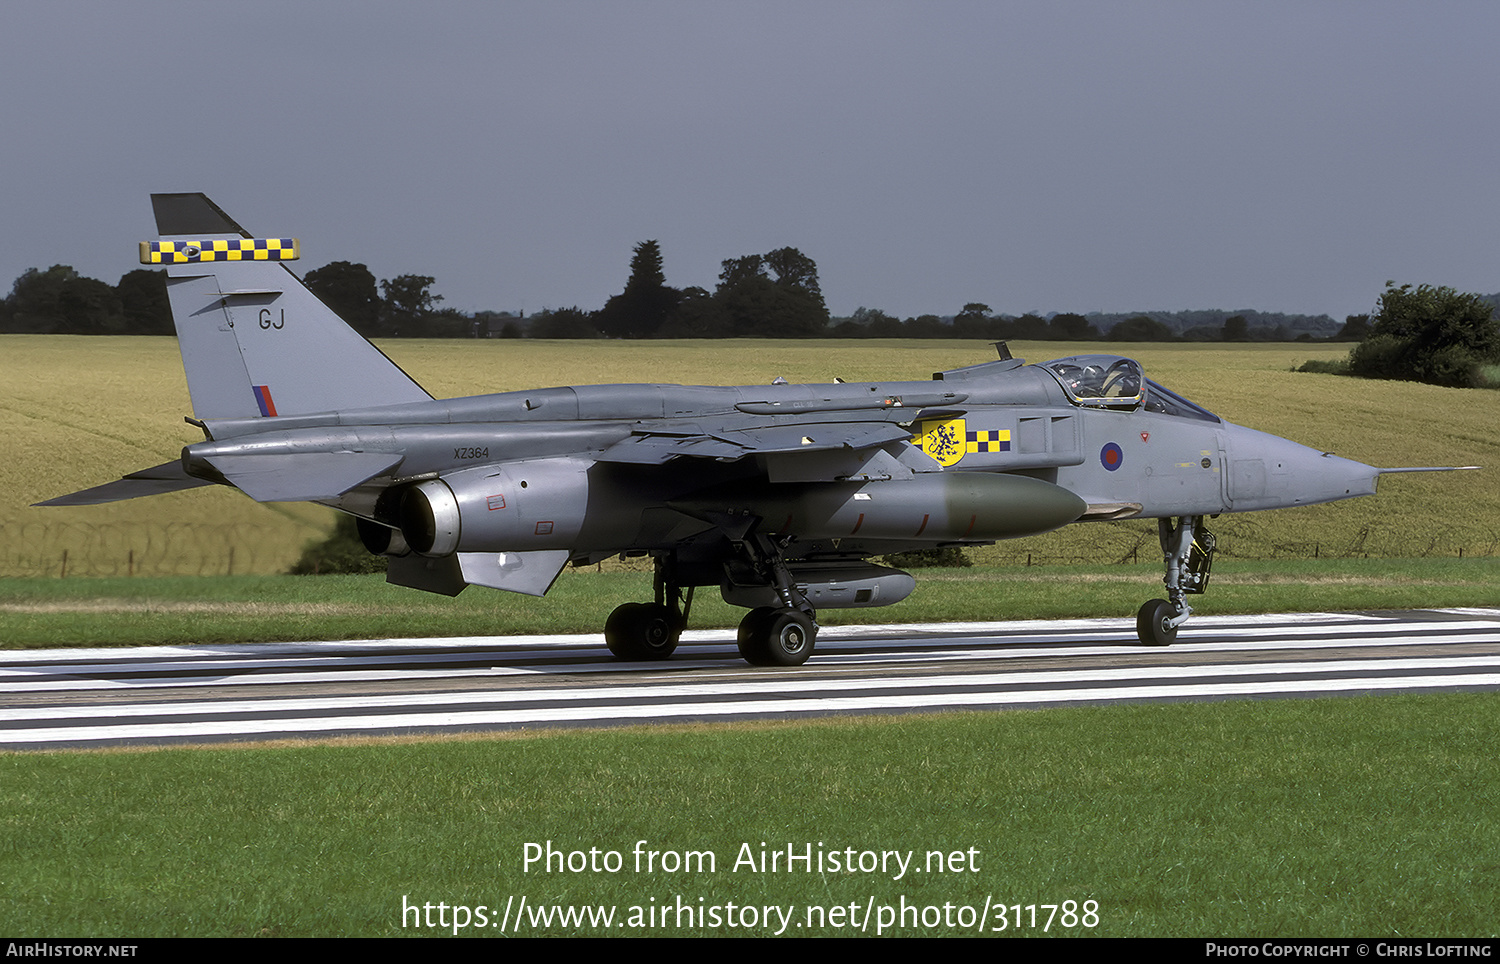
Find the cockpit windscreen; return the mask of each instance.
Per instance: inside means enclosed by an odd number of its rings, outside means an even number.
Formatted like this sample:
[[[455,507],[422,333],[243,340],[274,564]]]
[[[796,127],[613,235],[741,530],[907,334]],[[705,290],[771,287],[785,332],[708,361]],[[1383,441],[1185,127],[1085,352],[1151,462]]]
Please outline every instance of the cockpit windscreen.
[[[1218,423],[1220,419],[1211,412],[1154,382],[1144,378],[1140,364],[1136,360],[1114,355],[1094,354],[1074,356],[1042,363],[1042,367],[1056,377],[1073,403],[1080,406],[1126,410],[1141,408],[1149,412]]]

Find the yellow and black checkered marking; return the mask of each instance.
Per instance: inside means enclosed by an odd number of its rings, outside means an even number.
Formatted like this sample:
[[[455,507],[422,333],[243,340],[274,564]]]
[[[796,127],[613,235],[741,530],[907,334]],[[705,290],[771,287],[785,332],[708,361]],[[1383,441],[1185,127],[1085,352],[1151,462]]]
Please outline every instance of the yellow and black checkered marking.
[[[993,431],[966,431],[966,454],[991,453],[1006,452],[1011,450],[1011,434],[1009,430],[997,430]]]
[[[174,264],[219,261],[286,261],[299,259],[300,252],[297,239],[240,239],[156,241],[139,243],[141,264]]]

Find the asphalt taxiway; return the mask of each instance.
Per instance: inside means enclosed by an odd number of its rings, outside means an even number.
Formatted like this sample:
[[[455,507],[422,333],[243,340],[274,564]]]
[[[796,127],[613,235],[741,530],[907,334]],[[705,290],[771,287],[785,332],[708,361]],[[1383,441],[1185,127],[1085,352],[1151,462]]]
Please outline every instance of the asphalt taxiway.
[[[1126,702],[1305,697],[1405,691],[1479,691],[1500,689],[1500,609],[1196,617],[1171,648],[1141,647],[1130,620],[1104,620],[828,627],[820,634],[813,659],[796,669],[756,668],[739,660],[732,630],[689,631],[670,661],[626,664],[612,659],[598,635],[342,641],[259,645],[0,651],[0,749],[30,749],[386,735],[973,709],[1000,709]]]

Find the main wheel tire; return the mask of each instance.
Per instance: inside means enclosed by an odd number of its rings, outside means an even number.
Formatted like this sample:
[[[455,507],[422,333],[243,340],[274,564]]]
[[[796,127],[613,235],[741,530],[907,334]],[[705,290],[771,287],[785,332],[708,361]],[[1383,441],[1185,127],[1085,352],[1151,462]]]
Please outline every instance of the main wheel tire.
[[[1166,600],[1157,599],[1146,602],[1138,612],[1137,623],[1138,636],[1142,644],[1149,646],[1168,646],[1176,640],[1177,628],[1166,624],[1175,614],[1172,605]]]
[[[681,632],[669,607],[658,604],[628,603],[616,608],[607,620],[605,628],[605,640],[612,654],[618,658],[633,661],[661,660],[670,657],[675,650]]]
[[[680,630],[670,608],[664,605],[653,603],[642,605],[633,616],[634,640],[638,648],[638,660],[661,660],[670,657],[677,646]]]
[[[622,659],[633,659],[629,636],[629,628],[634,611],[641,607],[640,603],[626,603],[614,609],[606,621],[604,633],[606,643],[613,656]]]
[[[808,615],[797,610],[783,609],[775,612],[765,626],[765,650],[767,665],[786,666],[796,666],[805,663],[812,653],[815,641],[816,627]]]
[[[766,627],[779,611],[773,607],[759,607],[748,612],[743,618],[738,629],[737,639],[739,651],[742,657],[752,665],[769,665],[768,643],[769,639],[766,633]]]

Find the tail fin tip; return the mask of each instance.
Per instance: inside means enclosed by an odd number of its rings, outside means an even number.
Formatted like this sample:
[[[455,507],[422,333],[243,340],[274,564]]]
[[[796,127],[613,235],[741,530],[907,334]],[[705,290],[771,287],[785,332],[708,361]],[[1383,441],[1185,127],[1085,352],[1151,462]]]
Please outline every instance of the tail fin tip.
[[[152,194],[151,199],[158,231],[160,236],[235,234],[248,238],[253,237],[204,194],[200,193],[180,193],[176,194]]]

